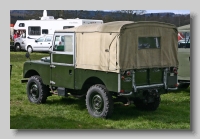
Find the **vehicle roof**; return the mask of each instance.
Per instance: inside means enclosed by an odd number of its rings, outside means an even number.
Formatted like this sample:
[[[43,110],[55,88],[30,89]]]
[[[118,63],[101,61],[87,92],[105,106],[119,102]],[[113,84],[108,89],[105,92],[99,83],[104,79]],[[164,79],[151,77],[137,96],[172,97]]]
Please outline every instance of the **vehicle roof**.
[[[186,25],[178,27],[178,32],[190,32],[190,24]]]
[[[142,21],[138,22],[130,21],[116,21],[112,22],[109,22],[101,24],[89,24],[83,25],[73,28],[66,29],[60,30],[55,30],[55,32],[102,32],[100,33],[106,32],[104,33],[109,32],[120,32],[122,28],[136,27],[140,27],[144,25],[146,26],[147,25],[151,26],[154,25],[158,26],[158,25],[163,27],[167,27],[176,28],[176,26],[174,25],[162,22],[150,21]]]

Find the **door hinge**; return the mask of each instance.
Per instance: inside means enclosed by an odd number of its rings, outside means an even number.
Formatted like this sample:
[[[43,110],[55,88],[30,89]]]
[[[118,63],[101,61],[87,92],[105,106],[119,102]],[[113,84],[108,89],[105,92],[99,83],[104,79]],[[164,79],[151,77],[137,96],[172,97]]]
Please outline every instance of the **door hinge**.
[[[50,81],[50,84],[55,84],[55,82],[54,81]]]
[[[51,68],[55,68],[57,66],[53,65],[50,65]]]

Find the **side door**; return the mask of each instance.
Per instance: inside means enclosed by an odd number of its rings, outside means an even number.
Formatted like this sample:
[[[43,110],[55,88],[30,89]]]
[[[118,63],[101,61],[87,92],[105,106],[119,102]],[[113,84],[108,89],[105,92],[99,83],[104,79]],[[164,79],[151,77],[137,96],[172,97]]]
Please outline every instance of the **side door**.
[[[36,39],[34,43],[31,44],[33,49],[33,51],[40,51],[41,50],[43,46],[42,45],[44,41],[45,37],[41,37],[37,39]]]
[[[48,35],[46,36],[45,37],[44,42],[42,44],[42,49],[41,47],[42,51],[47,51],[48,52],[50,47],[52,46],[52,37],[54,36]]]
[[[61,87],[67,88],[74,89],[74,72],[75,58],[74,54],[75,50],[75,42],[74,33],[55,33],[54,35],[53,46],[51,52],[51,65],[50,63],[51,71],[51,78],[50,83],[52,86]],[[59,40],[61,40],[62,39],[61,43]]]

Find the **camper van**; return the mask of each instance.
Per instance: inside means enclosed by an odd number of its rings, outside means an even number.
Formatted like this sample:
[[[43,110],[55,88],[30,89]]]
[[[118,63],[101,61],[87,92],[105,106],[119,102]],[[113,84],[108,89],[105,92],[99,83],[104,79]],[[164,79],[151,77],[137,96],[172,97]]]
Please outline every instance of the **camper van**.
[[[64,19],[60,18],[56,19],[55,20],[53,16],[47,16],[47,14],[46,10],[44,10],[43,15],[40,20],[17,20],[14,26],[14,31],[19,33],[19,37],[14,40],[14,47],[15,51],[26,50],[25,47],[26,49],[27,44],[35,41],[35,39],[36,39],[43,36],[43,35],[50,34],[54,34],[54,31],[59,29],[63,29],[76,27],[85,24],[102,24],[103,22],[102,20],[98,20],[82,19]],[[21,34],[24,33],[23,35]]]

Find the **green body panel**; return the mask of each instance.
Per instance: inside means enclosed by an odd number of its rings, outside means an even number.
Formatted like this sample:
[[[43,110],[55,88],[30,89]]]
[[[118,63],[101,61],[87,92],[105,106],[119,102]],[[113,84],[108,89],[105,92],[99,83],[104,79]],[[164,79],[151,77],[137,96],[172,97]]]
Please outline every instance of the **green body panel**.
[[[163,71],[164,73],[163,69],[149,69],[149,74],[150,72],[149,76],[150,84],[158,84],[163,82]]]
[[[40,75],[42,79],[44,84],[49,85],[50,83],[50,63],[48,62],[44,62],[40,60],[36,60],[38,61],[28,61],[24,63],[23,73],[23,77],[26,78],[30,78],[28,77],[27,77],[29,73],[35,71]]]
[[[73,64],[73,55],[61,54],[53,54],[53,62],[58,63],[71,64]]]
[[[190,81],[190,48],[178,48],[178,58],[179,62],[178,73],[178,80],[181,80]]]
[[[121,90],[124,90],[126,92],[131,92],[133,90],[132,83],[132,76],[124,76],[124,80],[121,79]]]
[[[75,89],[81,89],[84,84],[86,80],[92,77],[95,77],[100,79],[105,85],[109,91],[118,92],[118,74],[116,73],[109,72],[97,71],[91,70],[79,69],[75,69]]]
[[[69,89],[74,89],[74,67],[72,66],[55,65],[54,66],[56,67],[52,68],[52,76],[51,81],[55,82],[54,86],[60,87],[71,88]]]
[[[147,85],[148,83],[148,74],[147,69],[144,69],[140,70],[136,70],[135,73],[135,84],[138,86],[143,85]]]
[[[142,69],[140,70],[135,70],[135,82],[136,86],[149,85],[155,84],[159,84],[163,83],[163,71],[164,73],[163,69]],[[125,90],[123,91],[128,92],[132,91],[133,87],[132,82],[132,76],[130,76],[122,75],[124,76],[124,80],[121,79],[121,90]]]
[[[158,84],[163,82],[163,69],[144,69],[140,70],[136,70],[135,77],[135,81],[136,85],[140,86],[141,85],[147,85],[154,84]]]

